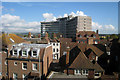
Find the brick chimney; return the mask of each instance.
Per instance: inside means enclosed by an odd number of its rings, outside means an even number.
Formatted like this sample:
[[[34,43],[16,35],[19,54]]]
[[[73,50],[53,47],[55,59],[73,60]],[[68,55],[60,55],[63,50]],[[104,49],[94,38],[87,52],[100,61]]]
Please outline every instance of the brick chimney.
[[[46,31],[45,35],[45,39],[48,39],[48,33]]]
[[[98,34],[98,30],[96,30],[96,34]]]
[[[67,51],[66,58],[66,65],[69,65],[69,56],[70,48],[71,47],[67,46],[66,51]]]
[[[57,38],[56,35],[56,33],[54,33],[53,36],[53,38]]]
[[[38,34],[38,38],[41,38],[41,34]]]
[[[28,38],[31,38],[31,32],[28,33]]]

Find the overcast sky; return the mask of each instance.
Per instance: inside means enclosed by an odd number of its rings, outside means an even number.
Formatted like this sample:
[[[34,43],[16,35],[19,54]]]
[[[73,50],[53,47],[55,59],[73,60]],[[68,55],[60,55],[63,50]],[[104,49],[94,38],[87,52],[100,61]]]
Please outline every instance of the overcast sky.
[[[1,5],[2,11],[2,22],[3,28],[2,26],[3,31],[12,32],[40,32],[40,21],[51,21],[51,20],[55,21],[57,19],[55,18],[67,16],[73,14],[71,15],[78,16],[84,16],[86,15],[92,17],[92,29],[94,30],[98,29],[101,34],[114,34],[118,33],[118,4],[117,0],[115,1],[117,2],[49,2],[19,2],[21,0],[18,0],[18,2],[6,2],[2,2],[2,7]]]

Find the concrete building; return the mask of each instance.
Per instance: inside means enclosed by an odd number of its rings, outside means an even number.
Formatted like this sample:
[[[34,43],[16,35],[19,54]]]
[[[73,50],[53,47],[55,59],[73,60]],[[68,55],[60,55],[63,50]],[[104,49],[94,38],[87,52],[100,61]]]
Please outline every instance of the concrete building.
[[[48,32],[49,36],[50,35],[53,33],[60,33],[64,36],[63,37],[71,38],[75,38],[76,37],[76,33],[80,31],[89,31],[93,28],[91,26],[92,22],[91,17],[87,16],[75,16],[77,17],[67,16],[69,17],[59,18],[58,17],[57,21],[51,22],[41,22],[41,31],[42,37],[45,36],[45,32]]]

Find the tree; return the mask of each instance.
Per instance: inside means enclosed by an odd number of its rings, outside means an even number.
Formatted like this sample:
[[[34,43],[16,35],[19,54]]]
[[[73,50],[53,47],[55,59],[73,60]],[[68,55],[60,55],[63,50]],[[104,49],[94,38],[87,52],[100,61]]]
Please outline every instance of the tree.
[[[118,36],[115,34],[113,34],[109,36],[111,37],[109,38],[114,39],[118,39]]]

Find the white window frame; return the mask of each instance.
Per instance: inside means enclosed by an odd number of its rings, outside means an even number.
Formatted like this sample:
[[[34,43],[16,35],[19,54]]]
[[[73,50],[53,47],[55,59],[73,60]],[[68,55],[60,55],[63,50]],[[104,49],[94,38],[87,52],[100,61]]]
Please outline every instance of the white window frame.
[[[81,75],[81,70],[77,69],[75,69],[74,72],[75,75]]]
[[[58,53],[54,54],[53,55],[53,59],[58,59],[59,58]]]
[[[100,76],[99,72],[95,72],[95,74],[99,74],[98,78]]]
[[[28,76],[26,74],[22,74],[22,76],[23,80],[26,80],[26,76]]]
[[[17,56],[18,55],[18,50],[14,49],[13,52],[13,56]],[[15,52],[16,50],[17,52],[17,53]],[[15,53],[16,53],[16,54],[15,55]]]
[[[83,76],[84,75],[88,75],[87,70],[89,73],[89,70],[84,69],[82,71]],[[83,73],[84,71],[85,70],[85,73]]]
[[[0,72],[0,76],[2,76],[2,72]]]
[[[14,73],[13,74],[13,79],[16,80],[17,80],[18,77],[18,74]],[[17,77],[17,78],[15,78],[15,74]]]
[[[22,63],[22,70],[27,70],[27,68],[24,68],[24,63]],[[26,64],[27,64],[27,63],[26,62]]]
[[[14,62],[14,65],[17,66],[17,63],[16,65],[17,62]]]
[[[98,44],[98,41],[95,41],[95,44]]]
[[[29,49],[23,49],[22,52],[22,57],[28,57],[28,52],[31,50]],[[23,54],[23,51],[26,51],[26,55]]]
[[[32,70],[37,71],[38,67],[38,64],[37,63],[36,63],[32,63]],[[37,69],[34,68],[35,65],[36,67],[36,64],[37,64]]]
[[[107,55],[110,55],[110,51],[107,51]]]
[[[32,57],[38,57],[39,51],[41,50],[37,49],[33,49],[32,52]],[[36,52],[37,55],[35,56],[33,55],[33,51],[37,51]]]
[[[8,65],[8,61],[6,59],[5,61],[5,65]]]
[[[13,49],[13,56],[19,56],[19,53],[20,49]],[[17,50],[17,54],[14,54],[14,50]]]

